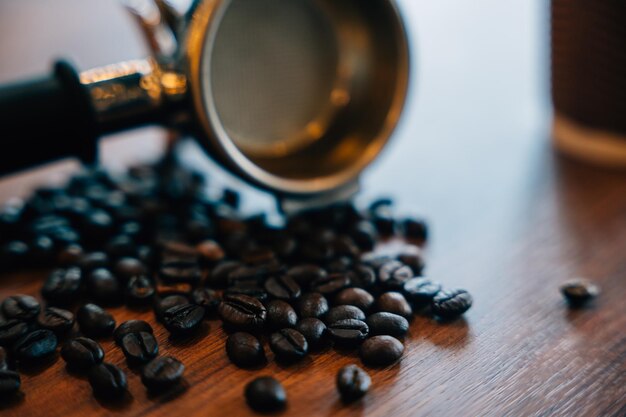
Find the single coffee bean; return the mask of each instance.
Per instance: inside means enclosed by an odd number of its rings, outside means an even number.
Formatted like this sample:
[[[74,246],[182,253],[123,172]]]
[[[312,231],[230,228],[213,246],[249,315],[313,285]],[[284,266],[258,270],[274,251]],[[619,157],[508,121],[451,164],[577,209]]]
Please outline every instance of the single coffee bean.
[[[281,384],[275,379],[268,376],[263,376],[255,379],[246,385],[245,390],[245,397],[248,404],[253,410],[260,412],[272,412],[280,410],[286,406],[287,398],[285,391]]]
[[[324,317],[325,324],[328,324],[336,322],[340,320],[350,319],[354,319],[364,321],[366,317],[362,310],[356,307],[349,305],[342,305],[331,308],[328,312]]]
[[[202,278],[202,271],[198,263],[194,262],[180,261],[173,261],[161,265],[158,272],[160,277],[164,282],[175,283],[183,282],[194,283],[200,282]]]
[[[182,378],[185,368],[183,364],[176,358],[169,356],[162,356],[154,359],[143,367],[141,378],[144,385],[150,390],[158,391],[166,389],[178,384]]]
[[[473,300],[470,294],[466,290],[458,289],[454,289],[452,290],[444,290],[439,292],[432,300],[431,309],[434,315],[444,319],[452,319],[464,313],[472,306]]]
[[[49,330],[55,333],[58,337],[67,334],[73,327],[75,320],[74,316],[70,311],[54,307],[49,307],[44,310],[42,315],[38,317],[37,323],[41,328]]]
[[[252,330],[260,328],[264,325],[267,315],[267,311],[261,302],[254,298],[243,295],[225,295],[218,308],[218,312],[224,323],[239,329],[248,329]]]
[[[207,316],[216,313],[218,307],[221,300],[217,292],[209,288],[201,287],[194,290],[191,295],[192,301],[196,304],[204,308]]]
[[[70,305],[76,302],[80,295],[82,279],[82,270],[76,267],[64,269],[57,269],[52,272],[45,281],[41,291],[43,297],[49,305]]]
[[[237,261],[227,261],[222,261],[216,265],[207,277],[205,284],[206,285],[213,288],[222,288],[226,287],[229,274],[243,265]]]
[[[106,398],[118,398],[125,395],[127,391],[127,381],[125,373],[121,369],[114,365],[109,363],[102,363],[91,368],[88,375],[90,384],[95,395]]]
[[[0,398],[6,397],[15,394],[20,389],[21,381],[19,374],[17,372],[9,370],[0,370]]]
[[[145,306],[150,304],[156,292],[155,288],[151,280],[146,276],[140,274],[129,279],[125,291],[125,300],[127,305],[132,306]]]
[[[101,346],[94,340],[84,337],[77,337],[66,342],[61,349],[61,355],[69,368],[79,371],[84,372],[88,370],[93,366],[101,364],[104,358],[105,354]]]
[[[391,365],[400,359],[404,351],[404,346],[400,341],[391,336],[374,336],[364,341],[360,348],[359,354],[364,364],[377,367]]]
[[[111,335],[115,328],[115,321],[112,315],[107,312],[99,306],[95,304],[84,304],[77,312],[77,321],[79,325],[80,331],[90,337],[107,337]]]
[[[10,346],[18,339],[26,334],[30,331],[31,327],[28,323],[18,320],[12,320],[0,321],[0,346]]]
[[[412,309],[410,305],[402,294],[398,292],[387,292],[380,295],[376,303],[377,311],[387,312],[397,314],[406,318],[406,319],[410,319],[413,313]]]
[[[346,288],[337,294],[334,299],[334,305],[349,305],[354,306],[365,312],[370,310],[374,303],[374,297],[370,293],[365,290],[361,288]]]
[[[6,298],[2,304],[2,313],[6,319],[15,319],[25,321],[30,321],[35,320],[41,309],[39,302],[34,297],[27,295],[14,295]]]
[[[353,319],[348,319],[346,320],[342,320],[328,325],[328,332],[335,342],[342,345],[355,345],[363,341],[369,335],[369,329],[366,323],[362,321]]]
[[[364,396],[369,391],[371,384],[371,379],[367,372],[355,365],[351,364],[341,368],[337,373],[336,382],[337,388],[344,402],[349,402],[354,401]]]
[[[291,268],[287,271],[287,275],[294,279],[299,285],[303,286],[308,287],[310,283],[316,280],[323,279],[327,276],[327,272],[319,266],[310,264],[303,264]]]
[[[87,286],[88,292],[91,298],[100,303],[108,305],[119,304],[122,300],[122,295],[121,286],[116,277],[108,270],[103,268],[99,268],[92,271],[87,278]]]
[[[226,343],[226,352],[231,362],[240,367],[245,368],[257,366],[263,364],[266,360],[265,353],[262,345],[256,337],[248,333],[241,332],[237,332],[228,336]]]
[[[135,333],[144,332],[148,333],[153,334],[153,330],[149,323],[145,321],[133,319],[134,320],[129,320],[122,323],[116,328],[113,334],[115,341],[119,346],[124,336],[131,333]]]
[[[264,286],[269,295],[277,299],[286,300],[294,300],[300,297],[301,293],[301,288],[295,280],[288,275],[280,275],[282,276],[272,277],[265,281]]]
[[[361,250],[365,252],[373,250],[375,246],[377,239],[378,235],[377,231],[373,225],[368,221],[361,221],[354,225],[350,233],[350,235],[355,243]]]
[[[399,338],[404,337],[408,331],[409,327],[408,321],[403,317],[396,314],[385,312],[379,312],[368,316],[366,322],[369,328],[370,335],[388,335]]]
[[[428,229],[427,225],[423,220],[407,218],[408,219],[403,220],[401,224],[404,236],[409,239],[414,239],[420,241],[426,241],[428,237]]]
[[[152,333],[144,332],[134,332],[125,335],[122,339],[120,345],[125,356],[130,366],[133,366],[147,363],[158,355],[159,350],[157,341]]]
[[[426,278],[418,277],[420,278],[413,278],[404,283],[403,292],[408,300],[418,307],[426,306],[430,304],[435,296],[441,289],[441,285]]]
[[[316,318],[306,318],[301,320],[297,323],[296,328],[306,339],[311,349],[319,349],[325,346],[328,342],[327,331],[327,326],[320,320]]]
[[[201,263],[209,265],[212,265],[224,259],[225,253],[221,246],[216,242],[212,240],[206,240],[199,243],[196,247],[199,257]]]
[[[333,294],[349,286],[350,286],[351,282],[350,278],[352,274],[342,273],[334,273],[325,277],[316,279],[310,283],[310,291],[317,292],[326,295]]]
[[[414,276],[421,276],[425,267],[425,262],[420,251],[409,251],[405,253],[400,253],[397,257],[398,261],[399,261],[411,268]]]
[[[109,259],[107,254],[103,252],[92,252],[90,253],[84,254],[78,262],[78,265],[84,273],[88,273],[95,269],[102,268],[106,268],[109,264]]]
[[[163,317],[163,323],[167,330],[174,336],[188,336],[198,330],[202,324],[205,314],[205,310],[203,307],[193,304],[184,304],[172,307],[165,311]]]
[[[60,266],[67,266],[76,265],[84,255],[84,251],[82,246],[76,243],[73,243],[66,246],[59,251],[57,255],[57,261]]]
[[[266,304],[267,316],[266,321],[269,328],[275,330],[285,328],[294,328],[298,320],[297,314],[291,305],[284,301],[280,300],[272,300]]]
[[[350,274],[351,283],[355,286],[360,288],[369,289],[375,285],[376,281],[376,274],[373,267],[364,264],[356,264]]]
[[[126,282],[131,278],[135,276],[141,275],[145,275],[147,271],[146,267],[140,260],[133,257],[123,257],[118,260],[115,264],[113,269],[116,275],[121,281]]]
[[[381,266],[378,273],[379,283],[385,288],[391,290],[397,290],[402,288],[403,284],[414,276],[412,269],[398,261],[389,261]]]
[[[229,287],[223,292],[224,296],[229,295],[244,295],[255,298],[261,302],[265,302],[268,298],[268,294],[264,288],[255,283],[241,283],[234,286]]]
[[[35,330],[23,336],[14,343],[13,348],[13,352],[18,360],[28,362],[32,362],[44,359],[49,357],[54,353],[58,343],[56,335],[52,332],[48,330]]]
[[[290,361],[299,359],[305,356],[308,351],[308,343],[305,337],[301,333],[294,329],[285,328],[271,334],[270,339],[270,347],[271,349],[279,360]]]
[[[328,301],[322,294],[318,293],[306,293],[299,299],[298,306],[298,310],[300,318],[319,318],[323,316],[328,312],[329,308]]]
[[[574,279],[576,280],[571,280],[562,285],[560,289],[562,294],[570,305],[574,307],[581,306],[597,296],[600,292],[598,286],[584,279]]]
[[[157,320],[162,321],[165,311],[175,306],[188,304],[192,301],[186,296],[181,294],[172,294],[165,297],[161,299],[156,299],[154,305],[154,309]]]

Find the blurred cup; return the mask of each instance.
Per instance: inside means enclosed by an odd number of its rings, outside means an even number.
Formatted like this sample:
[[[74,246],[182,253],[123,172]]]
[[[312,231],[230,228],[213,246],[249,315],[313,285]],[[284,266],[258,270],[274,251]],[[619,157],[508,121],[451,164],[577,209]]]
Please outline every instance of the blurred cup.
[[[564,153],[589,162],[606,166],[626,168],[626,0],[551,0],[551,19],[552,97],[554,105],[553,138],[556,147]]]

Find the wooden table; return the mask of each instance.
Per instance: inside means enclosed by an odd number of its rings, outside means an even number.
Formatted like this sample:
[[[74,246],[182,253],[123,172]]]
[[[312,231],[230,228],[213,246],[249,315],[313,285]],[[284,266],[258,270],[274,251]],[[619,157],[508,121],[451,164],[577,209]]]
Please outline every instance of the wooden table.
[[[338,367],[359,359],[332,351],[312,355],[298,365],[283,368],[272,362],[261,371],[242,371],[229,364],[224,351],[224,333],[215,321],[193,343],[170,343],[160,325],[156,327],[163,354],[178,356],[186,364],[188,389],[176,398],[149,397],[135,372],[129,372],[130,400],[120,404],[101,404],[91,395],[88,381],[67,374],[62,362],[23,375],[23,397],[0,407],[2,416],[207,415],[251,415],[241,396],[245,383],[258,374],[272,374],[284,383],[290,400],[285,415],[450,416],[625,416],[626,412],[626,173],[603,171],[555,156],[549,145],[546,48],[546,1],[479,2],[404,0],[404,6],[419,55],[408,109],[392,146],[364,177],[363,199],[382,193],[396,197],[400,211],[425,215],[432,225],[432,238],[428,247],[429,275],[450,285],[469,289],[476,303],[463,319],[444,325],[419,317],[412,322],[402,362],[385,370],[371,370],[374,390],[360,402],[344,407],[335,392],[334,377]],[[0,2],[0,82],[46,70],[51,56],[70,56],[83,68],[141,55],[143,49],[130,24],[115,3],[95,0],[34,0],[26,2]],[[104,148],[105,165],[117,165],[159,152],[158,131],[150,131],[107,142]],[[593,305],[581,310],[568,310],[558,291],[559,283],[574,276],[588,277],[602,287],[602,294]],[[76,168],[66,164],[0,181],[0,200],[25,193],[37,182]],[[27,271],[0,277],[0,298],[13,293],[37,294],[46,271]],[[121,351],[105,341],[107,359],[126,368]],[[268,201],[250,193],[248,207],[266,205]],[[139,315],[113,309],[117,322]],[[138,316],[153,322],[151,313]]]

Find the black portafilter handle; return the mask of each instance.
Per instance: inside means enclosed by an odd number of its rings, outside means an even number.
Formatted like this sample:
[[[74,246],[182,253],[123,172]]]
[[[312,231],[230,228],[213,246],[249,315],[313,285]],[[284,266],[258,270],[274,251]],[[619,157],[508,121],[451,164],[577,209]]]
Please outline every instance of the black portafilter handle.
[[[22,169],[67,157],[76,157],[86,163],[92,163],[96,161],[98,130],[95,113],[87,90],[80,82],[78,73],[71,65],[63,61],[55,63],[52,73],[41,78],[0,86],[0,171],[0,175],[11,173]]]

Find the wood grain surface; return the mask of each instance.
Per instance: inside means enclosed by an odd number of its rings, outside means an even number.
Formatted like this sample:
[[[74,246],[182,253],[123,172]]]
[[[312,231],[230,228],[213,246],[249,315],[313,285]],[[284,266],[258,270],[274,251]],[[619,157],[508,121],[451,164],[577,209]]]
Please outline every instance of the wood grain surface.
[[[217,321],[210,321],[202,334],[186,343],[172,342],[150,312],[132,312],[123,308],[111,310],[118,322],[131,318],[144,318],[154,324],[162,353],[178,357],[186,364],[185,391],[167,398],[148,396],[136,372],[128,370],[131,398],[119,404],[100,403],[93,397],[87,380],[67,373],[61,359],[49,366],[23,372],[22,396],[13,401],[0,403],[1,416],[238,416],[253,415],[243,400],[243,386],[257,375],[273,375],[285,384],[289,400],[286,416],[626,416],[626,173],[603,171],[555,156],[549,145],[547,122],[550,116],[545,77],[546,2],[480,0],[477,4],[450,0],[436,2],[406,0],[402,3],[413,34],[418,37],[420,60],[407,113],[393,145],[364,177],[362,199],[383,193],[397,198],[399,211],[426,215],[432,227],[432,238],[427,248],[429,275],[449,285],[469,289],[476,301],[463,319],[444,325],[418,316],[412,322],[404,356],[398,364],[383,370],[369,370],[373,380],[372,392],[352,406],[340,403],[334,384],[335,373],[341,365],[359,361],[355,356],[331,350],[311,355],[297,365],[282,368],[272,360],[261,370],[243,371],[230,364],[224,352],[224,333]],[[129,22],[114,3],[91,0],[0,1],[0,82],[43,71],[54,54],[72,57],[84,68],[131,57],[144,51]],[[104,164],[116,168],[132,160],[150,158],[159,153],[161,132],[150,130],[107,141],[103,148]],[[37,182],[50,180],[76,169],[76,164],[65,163],[0,181],[0,201],[27,193]],[[568,310],[557,289],[562,281],[575,276],[589,277],[601,287],[602,293],[592,305],[580,310]],[[0,275],[0,298],[16,293],[38,294],[46,270]],[[127,369],[122,353],[111,341],[104,341],[107,360]],[[247,191],[246,206],[253,209],[267,206],[268,197]],[[192,150],[192,159],[217,182],[225,181]]]

